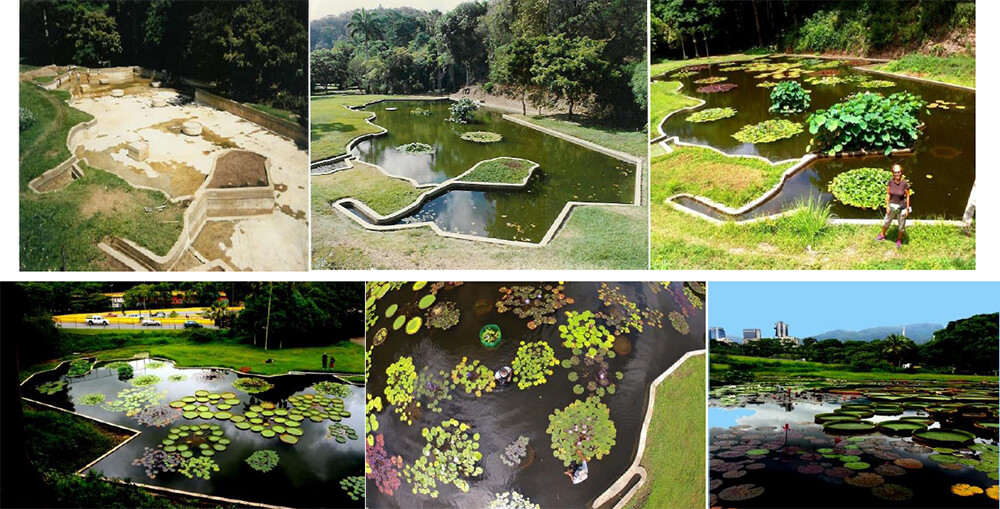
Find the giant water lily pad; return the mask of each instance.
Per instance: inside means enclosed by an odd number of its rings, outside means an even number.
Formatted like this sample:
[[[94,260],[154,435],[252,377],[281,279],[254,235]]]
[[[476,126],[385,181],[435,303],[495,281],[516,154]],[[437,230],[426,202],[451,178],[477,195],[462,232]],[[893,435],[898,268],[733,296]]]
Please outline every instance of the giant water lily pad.
[[[822,425],[825,432],[839,434],[852,434],[869,433],[875,430],[877,426],[873,423],[868,421],[834,421]]]
[[[887,483],[880,486],[874,487],[871,491],[873,495],[881,499],[892,501],[900,501],[907,500],[913,496],[913,491],[903,486],[896,484],[891,484]]]
[[[917,431],[923,431],[927,430],[927,425],[918,422],[903,420],[895,420],[893,421],[884,421],[878,424],[878,430],[886,434],[908,436]]]
[[[970,443],[974,440],[975,436],[971,433],[961,430],[944,428],[913,432],[913,438],[930,445],[937,445],[951,447],[966,445]]]
[[[398,316],[398,318],[397,316],[392,325],[393,330],[398,330],[403,327],[403,326],[406,322],[406,317],[402,315]]]
[[[405,330],[406,334],[412,335],[419,331],[422,324],[422,317],[413,317],[407,322]]]
[[[718,495],[720,499],[727,501],[742,501],[758,497],[765,492],[765,488],[751,484],[743,484],[741,485],[731,486],[721,491]]]

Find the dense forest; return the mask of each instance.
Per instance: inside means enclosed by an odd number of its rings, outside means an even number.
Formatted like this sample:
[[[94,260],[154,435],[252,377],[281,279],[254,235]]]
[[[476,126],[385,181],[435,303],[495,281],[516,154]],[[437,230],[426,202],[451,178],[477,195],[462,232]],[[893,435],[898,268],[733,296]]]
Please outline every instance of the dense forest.
[[[654,57],[675,59],[750,51],[769,52],[823,52],[844,53],[859,56],[897,56],[902,52],[918,52],[942,56],[975,53],[975,1],[909,0],[894,1],[872,0],[844,1],[760,0],[653,0],[651,6],[651,39]]]
[[[645,3],[638,0],[491,0],[487,2],[466,1],[447,13],[406,8],[350,11],[310,22],[313,87],[342,89],[359,88],[367,92],[395,94],[450,93],[475,83],[488,93],[507,95],[521,101],[524,114],[530,108],[547,108],[559,103],[574,113],[584,106],[592,116],[611,120],[620,126],[642,126],[646,117],[646,32]]]
[[[918,365],[925,371],[929,370],[947,373],[980,374],[992,374],[997,370],[998,346],[1000,342],[1000,333],[998,323],[1000,313],[974,315],[968,318],[952,321],[943,329],[936,331],[932,340],[919,346],[905,336],[895,335],[869,341],[841,341],[837,339],[825,339],[805,338],[799,347],[783,344],[779,339],[769,338],[738,344],[729,344],[713,340],[711,346],[711,353],[802,360],[825,363],[849,365],[854,371],[888,370],[909,364]]]
[[[137,0],[22,0],[20,12],[20,63],[29,65],[136,66],[166,72],[173,78],[182,77],[216,83],[216,91],[239,101],[256,102],[306,115],[308,41],[307,36],[308,2],[304,0],[241,0],[235,1]]]

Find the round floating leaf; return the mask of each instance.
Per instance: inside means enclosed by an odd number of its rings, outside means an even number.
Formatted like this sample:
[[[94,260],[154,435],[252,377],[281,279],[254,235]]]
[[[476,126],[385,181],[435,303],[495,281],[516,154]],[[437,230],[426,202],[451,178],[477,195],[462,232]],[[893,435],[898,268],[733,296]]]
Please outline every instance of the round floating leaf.
[[[187,419],[193,419],[198,418],[199,414],[198,412],[194,411],[188,411],[183,413],[183,417]]]
[[[403,327],[406,321],[406,317],[402,315],[398,316],[398,318],[397,316],[392,325],[393,330],[398,330]]]
[[[421,298],[418,302],[418,307],[421,309],[425,309],[431,306],[436,300],[436,296],[433,294],[428,294]]]
[[[289,444],[297,444],[299,439],[295,436],[288,434],[280,434],[279,439],[283,442]]]
[[[261,431],[261,435],[266,438],[271,438],[275,436],[276,432],[270,429],[264,429]]]
[[[422,319],[419,317],[413,317],[407,322],[405,332],[410,335],[415,334],[420,328],[422,324]]]

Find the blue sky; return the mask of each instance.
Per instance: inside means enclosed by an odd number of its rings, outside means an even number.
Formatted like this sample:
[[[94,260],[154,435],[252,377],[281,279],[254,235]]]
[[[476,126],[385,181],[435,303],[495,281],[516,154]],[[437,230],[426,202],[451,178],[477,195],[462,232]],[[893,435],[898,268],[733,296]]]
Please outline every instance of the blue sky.
[[[722,326],[729,338],[742,338],[742,328],[760,328],[762,337],[774,337],[773,324],[780,320],[789,324],[789,335],[801,338],[835,329],[856,330],[879,326],[902,325],[912,323],[938,323],[945,326],[949,321],[981,313],[991,313],[1000,310],[1000,283],[905,282],[709,282],[708,311],[709,326]]]

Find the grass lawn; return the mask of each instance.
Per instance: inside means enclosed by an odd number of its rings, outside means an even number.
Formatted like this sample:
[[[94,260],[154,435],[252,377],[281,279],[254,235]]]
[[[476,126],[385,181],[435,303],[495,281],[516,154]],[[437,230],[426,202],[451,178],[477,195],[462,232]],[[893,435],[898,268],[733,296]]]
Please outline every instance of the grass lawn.
[[[471,182],[500,183],[521,183],[528,175],[533,163],[526,160],[504,157],[483,162],[477,165],[474,170],[464,176],[461,180]]]
[[[650,83],[651,107],[650,114],[649,139],[660,137],[658,126],[669,113],[684,108],[696,105],[700,102],[686,96],[678,92],[681,83],[677,81],[654,81]]]
[[[119,433],[113,432],[114,428],[101,426],[91,420],[23,402],[25,438],[24,442],[29,457],[34,465],[43,470],[53,469],[61,473],[73,473],[126,439],[128,435],[123,430]],[[65,453],[72,450],[72,454]]]
[[[333,94],[320,97],[311,97],[311,125],[310,129],[311,143],[311,160],[316,161],[333,157],[346,153],[346,146],[353,139],[364,134],[381,132],[380,129],[365,121],[371,116],[370,112],[357,111],[346,108],[360,106],[370,102],[388,98],[402,99],[406,96],[371,95],[363,94]]]
[[[262,104],[252,103],[245,103],[252,108],[290,122],[297,123],[299,116],[290,111]]]
[[[697,58],[693,58],[685,60],[664,60],[651,64],[650,69],[650,77],[655,78],[679,68],[688,66],[731,61],[736,62],[749,60],[766,56],[767,55],[754,55],[732,54],[709,57]]]
[[[667,509],[705,507],[705,403],[706,397],[705,378],[705,355],[698,355],[690,358],[657,387],[652,417],[647,434],[647,440],[641,463],[648,475],[643,485],[627,505],[627,509],[654,508]]]
[[[20,193],[20,270],[100,270],[105,256],[96,245],[112,234],[129,239],[160,255],[166,254],[178,238],[182,229],[183,207],[170,204],[161,212],[147,213],[144,208],[162,205],[166,201],[162,194],[154,191],[136,189],[116,175],[81,164],[85,176],[54,192],[39,194],[29,191]]]
[[[327,212],[334,213],[329,204],[343,198],[352,197],[364,203],[380,214],[387,215],[413,203],[426,189],[418,189],[407,181],[387,176],[373,166],[354,160],[354,168],[339,171],[332,174],[311,177],[311,195],[313,216]]]
[[[724,372],[734,367],[753,371],[757,381],[772,379],[795,380],[832,379],[854,381],[875,381],[898,380],[921,381],[996,381],[999,377],[980,375],[959,375],[928,373],[862,372],[850,371],[846,365],[744,356],[730,355],[712,355],[710,376],[713,380],[722,376]]]
[[[909,54],[900,59],[871,67],[872,69],[939,81],[975,88],[976,84],[976,57],[961,56],[939,57],[915,54]]]
[[[55,80],[57,76],[52,75],[54,76],[39,76],[34,78],[34,81],[41,84],[46,84],[51,82]]]
[[[647,144],[646,133],[641,130],[625,130],[608,127],[595,123],[590,123],[578,116],[574,121],[566,120],[565,115],[549,116],[510,114],[510,116],[519,118],[537,125],[567,134],[596,144],[601,146],[643,158],[647,158]]]
[[[651,173],[654,177],[652,184],[652,193],[658,197],[667,197],[680,193],[688,193],[704,197],[737,209],[757,198],[778,183],[782,174],[796,163],[792,162],[774,165],[756,158],[726,156],[707,148],[678,146],[673,153],[653,158]]]
[[[93,119],[91,115],[69,106],[64,102],[70,98],[70,93],[63,91],[48,91],[28,82],[19,82],[19,95],[20,107],[29,109],[37,119],[36,124],[19,134],[19,147],[20,191],[28,191],[28,182],[67,159],[71,156],[66,145],[68,132],[74,125]]]

